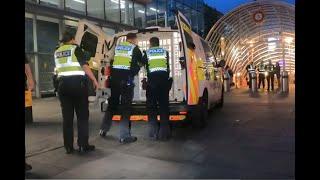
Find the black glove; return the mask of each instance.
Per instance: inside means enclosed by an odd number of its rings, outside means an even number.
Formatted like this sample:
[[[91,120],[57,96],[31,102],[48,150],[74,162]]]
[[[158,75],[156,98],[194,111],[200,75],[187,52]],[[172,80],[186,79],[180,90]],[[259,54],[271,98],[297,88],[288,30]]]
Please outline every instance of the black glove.
[[[143,80],[141,80],[142,84],[142,89],[145,90],[147,89],[147,82],[146,78],[143,78]]]

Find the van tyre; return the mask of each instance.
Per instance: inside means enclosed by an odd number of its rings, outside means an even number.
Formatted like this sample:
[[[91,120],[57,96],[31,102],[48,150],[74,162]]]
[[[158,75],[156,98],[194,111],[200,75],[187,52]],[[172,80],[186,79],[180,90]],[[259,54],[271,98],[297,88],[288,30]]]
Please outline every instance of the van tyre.
[[[207,123],[208,115],[208,100],[207,95],[205,95],[201,98],[199,98],[199,102],[198,105],[194,106],[190,113],[190,117],[192,125],[192,127],[196,128],[197,129],[201,129],[205,127],[206,127]]]

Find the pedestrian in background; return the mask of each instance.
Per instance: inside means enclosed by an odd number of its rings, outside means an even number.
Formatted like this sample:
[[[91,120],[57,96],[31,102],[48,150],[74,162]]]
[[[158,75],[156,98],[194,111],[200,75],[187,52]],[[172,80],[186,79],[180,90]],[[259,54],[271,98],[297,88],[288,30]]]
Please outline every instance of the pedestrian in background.
[[[248,81],[249,87],[251,90],[252,80],[252,73],[255,73],[256,69],[254,65],[253,66],[253,62],[252,62],[246,67],[249,78],[249,83]]]
[[[274,89],[274,70],[275,68],[270,59],[267,65],[266,64],[267,80],[267,86],[268,84],[267,90],[269,91],[273,91]]]
[[[35,85],[31,69],[29,63],[29,59],[28,61],[26,54],[25,56],[25,90],[33,91],[32,90],[34,89],[34,85]],[[25,162],[25,171],[30,171],[32,168],[33,167]],[[26,147],[25,149],[25,154],[26,152]]]
[[[278,89],[282,88],[281,87],[280,76],[281,68],[279,64],[279,62],[276,62],[275,70],[274,70],[277,80],[278,85]]]
[[[265,67],[263,63],[264,62],[260,62],[260,64],[258,68],[259,76],[258,90],[259,88],[260,90],[261,83],[264,91],[265,85]]]

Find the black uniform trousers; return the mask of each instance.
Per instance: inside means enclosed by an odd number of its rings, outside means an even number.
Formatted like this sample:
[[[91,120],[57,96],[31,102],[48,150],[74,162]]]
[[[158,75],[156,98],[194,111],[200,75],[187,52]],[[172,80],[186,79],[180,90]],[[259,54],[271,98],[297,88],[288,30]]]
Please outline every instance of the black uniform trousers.
[[[281,88],[281,84],[280,77],[281,79],[280,73],[275,73],[276,75],[277,80],[278,84],[278,88],[280,89]]]
[[[168,74],[165,72],[153,72],[155,73],[151,73],[148,77],[147,92],[146,91],[147,103],[148,116],[149,126],[149,136],[152,137],[158,137],[162,138],[163,137],[165,138],[171,135],[169,123],[169,87]],[[160,127],[157,120],[157,116],[158,112],[160,115]]]
[[[78,139],[77,140],[78,146],[84,146],[88,145],[89,132],[88,121],[89,116],[88,101],[88,82],[86,76],[69,76],[65,77],[60,77],[59,79],[58,92],[61,105],[63,120],[63,129],[64,147],[73,147],[73,127],[74,111],[76,112],[77,118]]]
[[[127,84],[129,75],[129,71],[127,72],[123,72],[120,70],[116,70],[118,71],[113,70],[110,81],[111,95],[108,100],[108,107],[103,118],[103,120],[101,126],[101,130],[108,131],[110,130],[112,123],[112,119],[113,115],[117,112],[121,114],[120,125],[119,123],[120,129],[120,138],[126,138],[131,136],[131,123],[130,119],[131,111],[131,107],[133,96],[134,89],[134,85],[129,85]]]
[[[274,73],[270,72],[269,72],[267,76],[267,85],[268,85],[267,89],[270,90],[270,86],[271,86],[271,90],[274,90]]]
[[[248,83],[250,89],[251,89],[252,81],[252,74],[249,70],[248,75],[249,73],[248,77],[249,75],[249,82],[248,80],[249,85]]]
[[[263,73],[259,73],[259,79],[258,88],[260,88],[261,82],[264,89],[265,87],[265,74]]]

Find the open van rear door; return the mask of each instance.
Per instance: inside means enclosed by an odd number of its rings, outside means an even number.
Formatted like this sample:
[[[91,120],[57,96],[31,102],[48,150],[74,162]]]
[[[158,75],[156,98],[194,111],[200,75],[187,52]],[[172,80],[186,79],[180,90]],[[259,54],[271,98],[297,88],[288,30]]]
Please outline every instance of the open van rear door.
[[[187,104],[190,105],[194,105],[198,104],[199,94],[199,82],[197,78],[197,70],[196,72],[197,65],[195,53],[195,44],[193,40],[192,31],[191,26],[187,19],[180,11],[176,11],[176,21],[181,35],[182,43],[182,47],[184,55],[186,74],[186,86],[185,84],[186,90]]]
[[[78,27],[75,39],[77,43],[85,52],[89,60],[89,64],[91,69],[95,70],[96,74],[95,74],[98,81],[101,87],[105,87],[106,75],[107,70],[110,66],[110,63],[113,57],[114,50],[116,42],[115,37],[108,36],[101,28],[93,24],[86,20],[79,20]],[[89,92],[89,94],[97,96],[98,98],[103,96],[103,94],[111,94],[103,90],[101,91],[93,92]],[[92,91],[94,91],[92,87]]]
[[[112,49],[114,49],[115,45],[114,37],[108,36],[101,28],[97,26],[92,24],[85,20],[80,20],[78,24],[78,27],[75,39],[79,46],[89,53],[90,57],[93,62],[93,68],[99,68],[103,65],[100,63],[109,63],[113,54],[111,53],[113,53]]]

